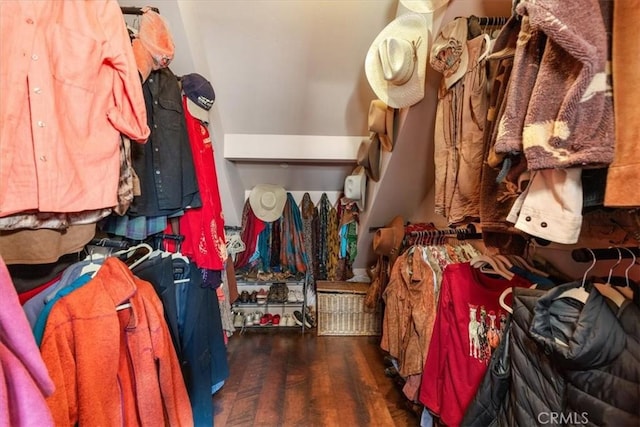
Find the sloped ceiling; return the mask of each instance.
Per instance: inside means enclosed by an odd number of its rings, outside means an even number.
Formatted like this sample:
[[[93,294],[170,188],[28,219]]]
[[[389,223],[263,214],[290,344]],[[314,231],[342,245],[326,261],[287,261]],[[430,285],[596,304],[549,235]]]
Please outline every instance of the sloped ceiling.
[[[370,101],[376,97],[366,80],[364,62],[368,49],[378,33],[399,14],[407,12],[397,0],[119,0],[121,6],[155,6],[169,23],[176,47],[175,57],[170,67],[178,75],[196,72],[210,80],[216,92],[216,101],[210,113],[210,124],[224,212],[227,225],[240,225],[243,200],[256,183],[279,183],[290,191],[328,192],[335,198],[342,189],[345,177],[354,167],[357,148],[361,139],[367,136],[367,117]],[[396,213],[414,221],[434,219],[430,191],[433,181],[433,118],[435,114],[436,94],[440,75],[428,69],[425,99],[402,113],[404,128],[399,130],[396,149],[393,154],[382,153],[383,179],[378,183],[369,182],[367,211],[361,216],[362,234],[359,240],[357,266],[362,267],[372,258],[369,228],[384,225]],[[450,0],[449,6],[429,18],[434,35],[442,23],[459,16],[508,16],[512,0]],[[301,144],[314,151],[312,162],[291,159],[260,155],[239,160],[233,156],[225,156],[225,151],[262,152],[265,146],[275,150],[274,138],[283,140],[282,146]],[[318,155],[316,150],[326,150],[326,156]],[[242,147],[224,145],[249,144]]]

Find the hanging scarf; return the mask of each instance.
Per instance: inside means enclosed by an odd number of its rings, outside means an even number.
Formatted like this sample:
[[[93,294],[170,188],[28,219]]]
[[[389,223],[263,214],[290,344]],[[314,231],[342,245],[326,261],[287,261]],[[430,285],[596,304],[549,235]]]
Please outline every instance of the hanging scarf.
[[[286,270],[293,274],[300,273],[305,273],[307,269],[308,257],[305,250],[302,233],[303,229],[300,211],[291,193],[287,193],[287,199],[282,216],[281,233],[280,244],[281,242],[281,262],[283,270]]]
[[[328,265],[329,261],[328,254],[328,246],[329,232],[328,230],[330,213],[332,208],[327,195],[323,193],[320,200],[318,210],[319,219],[318,252],[318,269],[319,271],[318,280],[327,280],[328,276]]]
[[[235,269],[238,270],[247,265],[254,253],[256,248],[258,235],[261,233],[265,226],[265,223],[256,217],[252,210],[248,198],[243,207],[241,239],[244,243],[246,247],[244,251],[239,253],[234,264]]]
[[[280,260],[281,244],[281,235],[282,217],[271,223],[270,242],[270,258],[269,263],[266,267],[270,266],[272,270],[273,269],[281,270]]]
[[[340,243],[337,210],[335,207],[331,207],[328,217],[327,230],[327,280],[334,281],[338,280],[338,266]]]
[[[265,272],[270,271],[271,257],[271,249],[270,240],[272,233],[272,223],[266,223],[263,231],[259,234],[258,239],[258,246],[259,262],[257,266],[259,271]]]

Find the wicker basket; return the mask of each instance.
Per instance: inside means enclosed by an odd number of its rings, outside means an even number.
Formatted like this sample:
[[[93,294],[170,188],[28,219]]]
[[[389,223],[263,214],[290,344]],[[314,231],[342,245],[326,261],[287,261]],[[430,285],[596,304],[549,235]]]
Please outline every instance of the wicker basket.
[[[317,335],[361,336],[381,335],[381,311],[379,307],[373,312],[365,311],[364,304],[365,295],[369,285],[368,283],[318,281],[316,286],[317,290],[317,316],[318,320]]]

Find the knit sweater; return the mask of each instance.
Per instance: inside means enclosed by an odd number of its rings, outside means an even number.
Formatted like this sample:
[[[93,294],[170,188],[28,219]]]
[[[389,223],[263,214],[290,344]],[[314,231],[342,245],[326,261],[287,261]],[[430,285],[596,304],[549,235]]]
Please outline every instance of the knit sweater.
[[[497,152],[524,152],[530,169],[565,168],[575,166],[606,166],[612,161],[614,140],[611,89],[608,83],[610,68],[607,64],[607,33],[598,0],[574,0],[559,2],[552,0],[522,0],[515,10],[522,16],[522,24],[515,54],[513,75],[505,113],[499,124],[499,132],[495,147]]]

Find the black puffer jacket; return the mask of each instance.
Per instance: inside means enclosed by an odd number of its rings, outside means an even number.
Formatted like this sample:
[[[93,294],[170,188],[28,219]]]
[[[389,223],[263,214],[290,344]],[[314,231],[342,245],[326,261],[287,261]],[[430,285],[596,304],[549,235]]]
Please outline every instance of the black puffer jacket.
[[[539,299],[530,332],[534,340],[550,351],[553,363],[559,366],[566,382],[564,411],[574,423],[602,426],[640,426],[640,314],[638,308],[628,300],[619,308],[614,306],[618,313],[613,312],[605,298],[596,289],[592,289],[584,307],[579,303],[571,305],[572,300],[554,300],[560,291],[552,290]]]
[[[588,284],[589,296],[584,305],[576,300],[569,298],[555,299],[564,292],[581,284],[571,283],[546,291],[515,288],[511,329],[511,383],[505,411],[499,415],[498,424],[503,426],[562,425],[578,425],[613,426],[640,425],[640,376],[637,310],[632,306],[624,306],[619,320],[599,292]]]
[[[539,298],[544,295],[546,291],[531,289],[514,288],[513,297],[513,310],[511,326],[510,358],[511,362],[511,383],[505,411],[500,413],[498,425],[512,427],[520,426],[527,427],[541,424],[537,418],[540,413],[561,413],[563,409],[563,398],[565,390],[565,383],[560,374],[551,363],[543,348],[534,341],[529,333],[529,329],[534,317],[534,309]]]

